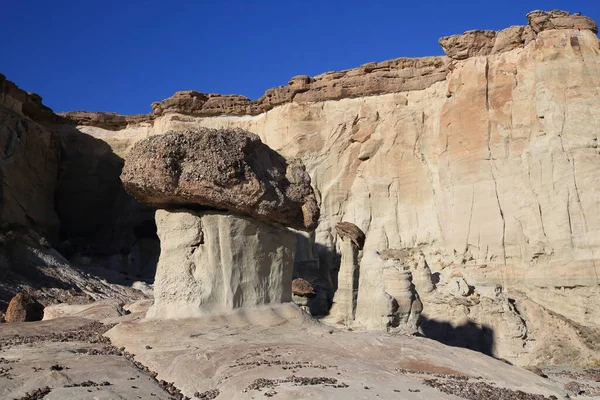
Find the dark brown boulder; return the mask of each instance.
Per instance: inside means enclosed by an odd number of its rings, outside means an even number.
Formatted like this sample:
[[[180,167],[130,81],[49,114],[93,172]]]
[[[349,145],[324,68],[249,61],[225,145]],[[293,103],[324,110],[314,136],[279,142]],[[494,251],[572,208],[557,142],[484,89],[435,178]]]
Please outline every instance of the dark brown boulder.
[[[364,247],[365,239],[366,238],[364,232],[353,223],[343,221],[337,224],[335,228],[338,235],[342,238],[349,238],[360,251]]]
[[[194,207],[207,207],[249,216],[262,221],[276,223],[301,230],[310,231],[315,229],[318,223],[319,209],[311,184],[310,178],[301,162],[296,160],[287,160],[263,143],[257,135],[241,129],[212,129],[202,128],[197,130],[167,133],[150,137],[135,144],[128,155],[121,176],[125,189],[139,201],[157,208]]]
[[[294,295],[308,297],[314,297],[315,293],[313,287],[309,282],[301,278],[297,278],[292,281],[292,292]]]
[[[44,306],[37,301],[34,297],[26,293],[18,293],[10,301],[5,317],[5,322],[26,322],[42,320],[44,313]]]

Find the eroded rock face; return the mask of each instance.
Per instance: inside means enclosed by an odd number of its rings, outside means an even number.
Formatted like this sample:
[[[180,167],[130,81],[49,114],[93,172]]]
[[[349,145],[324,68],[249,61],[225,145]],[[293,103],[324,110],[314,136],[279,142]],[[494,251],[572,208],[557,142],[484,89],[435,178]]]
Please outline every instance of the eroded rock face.
[[[526,26],[514,26],[498,32],[487,30],[473,30],[460,34],[440,38],[439,42],[447,56],[455,60],[463,60],[470,57],[492,55],[524,47],[542,31],[567,29],[574,30],[588,30],[598,34],[597,24],[591,19],[580,15],[558,10],[547,11],[533,11],[526,15],[530,24]]]
[[[568,12],[559,10],[553,10],[548,12],[537,10],[527,14],[527,18],[529,19],[529,24],[532,28],[534,32],[538,33],[545,30],[564,29],[571,29],[590,30],[595,33],[598,33],[598,27],[595,21],[588,17],[580,15],[579,13],[572,14]]]
[[[129,154],[121,176],[127,191],[140,201],[155,207],[200,206],[228,210],[264,221],[277,223],[294,228],[308,231],[316,228],[319,216],[319,208],[316,201],[309,176],[299,161],[288,161],[262,143],[258,136],[240,129],[222,130],[201,129],[196,131],[174,132],[149,138],[136,144]]]
[[[47,128],[41,123],[55,116],[50,109],[42,105],[40,97],[23,91],[0,74],[0,221],[4,224],[32,227],[52,241],[58,240],[59,221],[54,209],[54,196],[60,151],[58,142]]]
[[[7,309],[5,319],[6,322],[29,322],[42,320],[44,313],[44,306],[37,301],[34,297],[26,293],[19,293],[12,298]]]
[[[286,229],[226,213],[158,210],[156,216],[159,237],[161,241],[161,251],[154,288],[155,302],[146,315],[151,318],[183,318],[227,311],[231,309],[291,301],[292,290],[291,286],[296,238],[294,233]]]
[[[384,330],[392,330],[410,334],[417,332],[418,319],[423,307],[412,281],[412,275],[408,268],[397,260],[383,260],[376,251],[365,252],[361,261],[356,311],[355,318],[355,323],[367,329]]]

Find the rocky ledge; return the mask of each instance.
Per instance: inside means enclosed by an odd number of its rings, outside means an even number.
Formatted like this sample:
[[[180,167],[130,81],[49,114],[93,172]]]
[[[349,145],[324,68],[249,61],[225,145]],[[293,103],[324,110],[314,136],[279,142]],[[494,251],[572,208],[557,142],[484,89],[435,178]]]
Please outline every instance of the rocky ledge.
[[[523,47],[536,38],[537,34],[543,31],[558,29],[569,29],[590,30],[598,34],[597,24],[590,18],[577,14],[571,14],[565,11],[553,10],[548,12],[536,10],[526,14],[530,24],[526,26],[513,26],[497,32],[490,30],[471,30],[464,33],[440,38],[439,43],[448,57],[456,60],[460,60],[475,56],[483,56],[501,53]]]

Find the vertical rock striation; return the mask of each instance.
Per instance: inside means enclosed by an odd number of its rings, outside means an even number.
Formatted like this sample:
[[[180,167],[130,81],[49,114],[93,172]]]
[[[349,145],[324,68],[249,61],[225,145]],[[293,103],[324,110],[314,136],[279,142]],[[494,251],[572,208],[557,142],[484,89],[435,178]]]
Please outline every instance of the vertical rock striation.
[[[155,300],[147,315],[151,318],[184,318],[228,311],[235,308],[247,307],[291,301],[292,290],[291,285],[296,238],[294,233],[286,229],[226,213],[158,210],[156,214],[157,230],[161,243],[161,253],[157,269],[154,291]]]

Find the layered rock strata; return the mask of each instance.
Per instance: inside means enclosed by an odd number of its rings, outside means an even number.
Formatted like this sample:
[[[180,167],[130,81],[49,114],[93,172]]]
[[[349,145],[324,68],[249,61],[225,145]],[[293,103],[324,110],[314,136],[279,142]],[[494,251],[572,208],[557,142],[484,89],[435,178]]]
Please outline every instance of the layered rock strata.
[[[154,303],[146,317],[163,319],[184,318],[227,311],[236,308],[291,301],[291,284],[296,238],[294,233],[285,229],[225,213],[158,210],[156,214],[158,233],[161,243],[161,251],[154,288]]]

